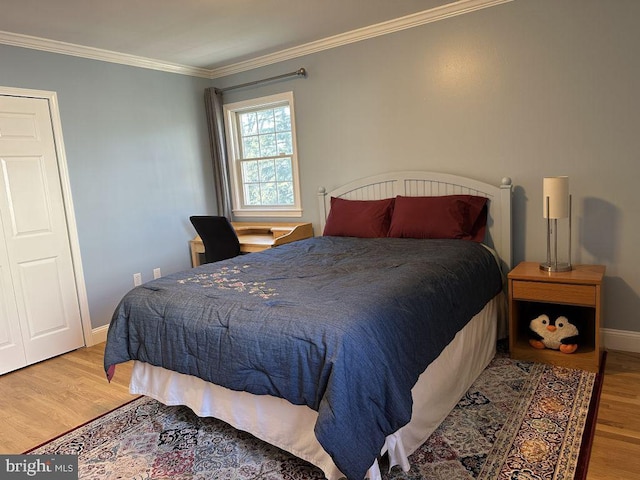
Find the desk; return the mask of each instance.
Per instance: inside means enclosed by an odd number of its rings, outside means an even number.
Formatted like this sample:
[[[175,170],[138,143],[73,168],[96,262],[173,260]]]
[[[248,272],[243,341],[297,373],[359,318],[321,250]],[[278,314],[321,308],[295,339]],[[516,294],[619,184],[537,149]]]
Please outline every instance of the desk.
[[[280,222],[276,223],[256,222],[231,222],[237,234],[240,244],[240,249],[242,253],[256,252],[294,241],[312,237],[313,235],[313,227],[311,223],[288,223]],[[199,255],[204,253],[204,246],[202,241],[198,235],[190,242],[190,246],[192,261],[192,266],[197,266],[201,264]]]

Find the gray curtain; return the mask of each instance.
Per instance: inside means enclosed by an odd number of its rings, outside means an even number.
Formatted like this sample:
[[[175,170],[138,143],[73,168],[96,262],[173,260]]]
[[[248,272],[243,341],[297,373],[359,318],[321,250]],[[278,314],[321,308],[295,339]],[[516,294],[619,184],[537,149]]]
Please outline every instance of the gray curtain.
[[[207,88],[205,91],[205,103],[211,154],[213,163],[214,183],[218,208],[218,214],[227,217],[230,221],[232,218],[232,213],[230,183],[229,170],[228,166],[223,111],[222,92],[214,88]]]

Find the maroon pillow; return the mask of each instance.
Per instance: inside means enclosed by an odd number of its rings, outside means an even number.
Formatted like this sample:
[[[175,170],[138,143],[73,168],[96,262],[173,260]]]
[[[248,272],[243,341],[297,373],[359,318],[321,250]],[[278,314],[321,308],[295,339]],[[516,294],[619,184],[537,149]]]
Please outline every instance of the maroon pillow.
[[[396,197],[389,234],[390,237],[418,238],[446,238],[472,240],[478,242],[483,242],[486,227],[487,215],[487,198],[470,195],[450,195],[446,196],[416,197]]]
[[[323,235],[328,236],[345,236],[367,238],[387,237],[394,203],[394,198],[379,200],[349,200],[332,197],[330,212],[328,216]]]

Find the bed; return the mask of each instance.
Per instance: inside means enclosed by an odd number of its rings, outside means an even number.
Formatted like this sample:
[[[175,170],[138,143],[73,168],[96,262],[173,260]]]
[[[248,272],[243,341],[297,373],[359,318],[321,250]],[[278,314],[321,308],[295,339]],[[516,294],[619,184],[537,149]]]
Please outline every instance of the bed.
[[[131,392],[147,395],[169,405],[187,405],[199,416],[213,416],[318,466],[329,480],[381,478],[377,458],[387,453],[390,464],[409,470],[407,457],[427,439],[493,357],[504,301],[500,268],[506,272],[511,263],[511,181],[505,178],[499,187],[462,177],[428,172],[398,172],[361,179],[331,191],[319,190],[320,230],[329,234],[164,277],[132,290],[121,302],[110,325],[105,353],[105,367],[109,377],[117,363],[135,359],[130,386]],[[385,219],[409,211],[405,221],[413,218],[416,202],[433,201],[436,196],[444,200],[464,198],[482,199],[482,233],[474,233],[476,241],[406,238],[413,225],[391,223],[388,227],[399,235],[381,238],[377,233],[358,238],[348,235],[350,228],[369,228],[352,220],[352,208],[374,207],[373,219],[386,204]],[[347,215],[340,223],[339,212]]]

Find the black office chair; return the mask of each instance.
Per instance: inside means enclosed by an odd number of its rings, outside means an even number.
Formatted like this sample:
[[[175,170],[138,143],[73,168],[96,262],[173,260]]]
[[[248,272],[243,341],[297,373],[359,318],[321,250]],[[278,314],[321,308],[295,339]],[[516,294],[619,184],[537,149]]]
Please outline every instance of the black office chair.
[[[190,220],[204,244],[206,264],[234,257],[240,254],[240,246],[238,238],[233,227],[227,218],[223,216],[191,216]]]

